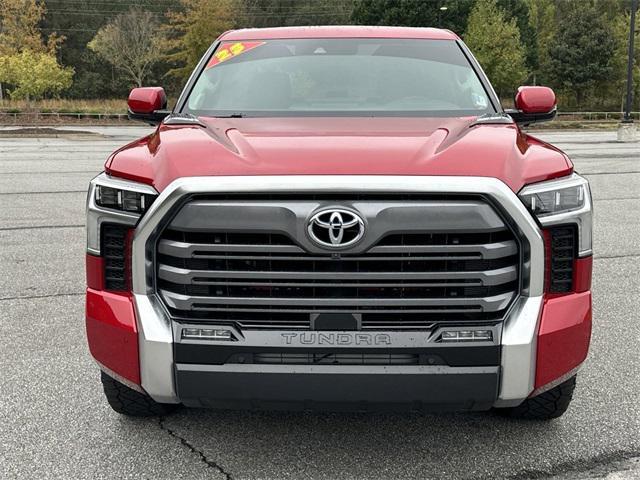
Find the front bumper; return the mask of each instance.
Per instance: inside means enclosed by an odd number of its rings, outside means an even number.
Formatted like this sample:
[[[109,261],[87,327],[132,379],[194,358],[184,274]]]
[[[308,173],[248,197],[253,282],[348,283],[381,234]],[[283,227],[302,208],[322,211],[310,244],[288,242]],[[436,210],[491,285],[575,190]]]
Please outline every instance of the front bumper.
[[[543,297],[544,271],[544,244],[540,229],[514,193],[499,180],[479,177],[359,177],[340,176],[298,177],[294,190],[300,192],[352,192],[355,186],[365,192],[407,192],[480,193],[493,199],[514,222],[520,235],[526,243],[525,272],[521,293],[504,320],[498,340],[498,359],[494,362],[455,366],[451,365],[382,367],[330,366],[326,367],[291,365],[282,366],[218,364],[179,361],[176,357],[176,336],[173,322],[155,293],[148,274],[153,250],[150,241],[188,194],[223,192],[287,191],[292,190],[291,177],[210,177],[180,179],[165,189],[137,226],[133,244],[133,296],[129,298],[134,311],[133,326],[138,340],[140,387],[158,402],[203,405],[220,402],[251,402],[258,398],[270,402],[315,400],[322,403],[344,400],[352,402],[394,403],[398,399],[434,407],[445,404],[464,409],[513,406],[519,404],[533,392],[546,388],[538,382],[576,369],[586,355],[591,324],[591,295],[574,294],[547,300]],[[563,355],[555,345],[554,338],[561,338],[562,349],[569,345],[575,355]],[[117,373],[110,359],[95,357],[101,365]],[[101,315],[88,311],[87,322],[99,322]],[[544,348],[538,346],[538,330],[546,334]],[[539,365],[552,365],[551,373],[540,374]],[[104,341],[90,336],[88,343]],[[562,362],[555,362],[556,353]]]
[[[495,332],[500,340],[495,345],[485,342],[481,344],[437,346],[429,343],[429,335],[408,332],[389,335],[383,346],[368,348],[368,352],[415,353],[426,358],[425,365],[272,365],[225,363],[232,355],[248,357],[255,351],[322,351],[327,346],[304,344],[280,332],[247,332],[240,342],[172,342],[179,329],[169,323],[171,341],[164,341],[164,330],[147,329],[137,351],[135,344],[142,332],[137,332],[136,325],[157,324],[165,313],[159,303],[144,296],[136,298],[90,289],[87,304],[87,328],[92,354],[107,373],[130,385],[138,384],[157,401],[198,406],[245,408],[323,408],[327,405],[349,404],[359,409],[375,408],[380,404],[416,409],[435,409],[476,410],[517,405],[529,396],[550,388],[580,366],[587,355],[591,329],[591,295],[590,291],[532,302],[522,300],[511,310],[508,324],[520,324],[524,318],[536,326],[532,361],[519,361],[530,353],[531,344],[509,343],[509,332],[504,328]],[[330,349],[350,352],[367,350],[346,340],[342,346],[333,345]],[[139,357],[154,360],[138,368]],[[531,377],[518,373],[530,372]]]
[[[144,390],[157,401],[199,406],[246,408],[323,408],[327,405],[349,404],[359,409],[375,408],[380,404],[416,409],[435,409],[476,410],[517,405],[530,395],[540,393],[575,371],[586,358],[591,330],[591,291],[548,299],[543,302],[525,301],[515,305],[508,322],[518,325],[525,315],[536,327],[534,361],[519,363],[524,354],[529,355],[530,345],[511,343],[503,328],[501,342],[497,345],[450,345],[445,355],[441,347],[428,347],[428,338],[410,334],[392,335],[384,350],[402,353],[411,352],[443,360],[440,365],[382,366],[269,365],[222,363],[231,353],[288,349],[299,352],[303,345],[294,342],[286,346],[275,341],[283,332],[270,332],[267,336],[260,332],[244,336],[244,343],[206,342],[197,346],[163,341],[163,330],[146,330],[145,339],[136,346],[137,324],[157,324],[164,312],[159,304],[145,296],[136,298],[90,289],[87,298],[87,330],[91,352],[104,371],[130,386],[141,384]],[[144,369],[139,368],[139,359],[148,359]],[[527,375],[517,375],[522,371],[532,372],[533,382]],[[342,348],[346,351],[355,351],[346,343]]]

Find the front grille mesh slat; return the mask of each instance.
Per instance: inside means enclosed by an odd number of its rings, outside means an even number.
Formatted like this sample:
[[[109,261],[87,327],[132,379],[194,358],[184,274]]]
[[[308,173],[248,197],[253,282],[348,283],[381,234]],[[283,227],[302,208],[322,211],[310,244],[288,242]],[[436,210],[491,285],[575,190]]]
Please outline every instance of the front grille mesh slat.
[[[170,226],[161,235],[157,243],[156,266],[157,290],[176,321],[203,323],[225,323],[248,329],[310,329],[312,314],[331,313],[351,313],[360,315],[362,330],[416,330],[432,328],[436,324],[487,324],[500,322],[519,288],[519,258],[518,245],[512,232],[505,225],[485,231],[387,234],[363,253],[337,255],[308,252],[288,235],[277,233],[187,231]]]

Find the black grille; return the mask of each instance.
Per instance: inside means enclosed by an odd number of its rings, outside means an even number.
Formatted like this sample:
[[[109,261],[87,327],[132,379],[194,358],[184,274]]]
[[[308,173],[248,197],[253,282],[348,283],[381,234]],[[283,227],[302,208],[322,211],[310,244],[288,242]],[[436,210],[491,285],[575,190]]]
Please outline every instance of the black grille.
[[[289,237],[283,234],[218,232],[195,232],[166,229],[157,243],[157,288],[174,318],[179,321],[233,323],[243,328],[309,329],[311,313],[359,313],[362,319],[361,328],[367,330],[426,329],[439,322],[484,323],[499,322],[518,290],[519,255],[516,241],[511,231],[504,229],[479,232],[389,234],[363,254],[338,256],[308,253]]]
[[[128,228],[119,225],[107,224],[103,224],[101,231],[101,251],[104,262],[104,280],[106,289],[119,291],[128,290],[128,269],[125,263],[127,257],[126,253]]]
[[[548,230],[550,255],[549,270],[549,292],[554,293],[565,293],[573,291],[573,267],[576,249],[576,232],[574,227],[566,226],[564,227],[555,227]]]
[[[311,364],[328,365],[416,365],[420,363],[419,354],[399,354],[377,353],[295,353],[277,352],[275,353],[259,353],[253,354],[253,363],[258,364],[286,364],[307,365]]]

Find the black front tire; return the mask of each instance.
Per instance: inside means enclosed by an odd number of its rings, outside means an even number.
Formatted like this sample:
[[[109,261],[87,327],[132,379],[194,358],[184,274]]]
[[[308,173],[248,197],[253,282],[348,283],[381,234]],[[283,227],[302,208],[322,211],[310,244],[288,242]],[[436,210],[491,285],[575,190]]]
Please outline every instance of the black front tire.
[[[101,381],[103,385],[104,393],[110,406],[116,412],[124,415],[138,417],[161,416],[167,415],[173,412],[179,406],[175,404],[165,404],[156,402],[149,396],[132,389],[125,385],[119,382],[103,372],[101,372]]]
[[[573,376],[564,382],[549,390],[537,396],[528,398],[521,404],[515,407],[496,409],[501,414],[513,418],[533,420],[550,420],[562,416],[567,410],[572,399],[574,390],[576,385],[576,376]]]

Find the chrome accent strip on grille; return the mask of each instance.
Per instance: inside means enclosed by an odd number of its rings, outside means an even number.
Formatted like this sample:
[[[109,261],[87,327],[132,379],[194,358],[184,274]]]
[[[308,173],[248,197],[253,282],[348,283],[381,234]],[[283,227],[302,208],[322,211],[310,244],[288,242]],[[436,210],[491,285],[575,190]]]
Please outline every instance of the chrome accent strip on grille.
[[[396,279],[409,280],[474,279],[479,279],[479,285],[496,285],[516,280],[517,276],[516,266],[509,266],[499,269],[482,271],[432,272],[314,272],[292,271],[238,271],[222,270],[218,271],[196,270],[191,270],[165,265],[159,265],[159,278],[178,283],[186,279],[191,280],[198,278],[253,279],[273,279],[292,280],[307,279],[312,280],[323,279],[332,280],[336,279],[343,280],[392,280]],[[205,280],[196,282],[201,285],[216,284]],[[475,286],[472,284],[465,284],[465,286]]]
[[[220,252],[241,253],[258,251],[268,253],[304,253],[303,249],[295,245],[272,245],[250,244],[245,245],[221,244],[217,245],[191,243],[162,239],[158,243],[158,253],[181,258],[219,258],[219,255],[210,255],[206,252]],[[368,252],[373,254],[388,253],[396,254],[401,253],[444,253],[448,254],[463,253],[479,253],[481,259],[495,259],[513,255],[517,253],[517,245],[513,240],[485,244],[453,245],[380,245],[372,247]],[[372,259],[372,257],[342,257],[342,260],[363,260]],[[436,257],[413,257],[413,259],[439,259]],[[313,257],[320,260],[324,259],[331,260],[331,257]],[[252,259],[271,257],[261,256],[263,257],[249,257]],[[276,257],[281,260],[288,257]],[[237,256],[234,258],[246,258]]]
[[[173,338],[168,314],[157,300],[152,279],[148,274],[153,265],[153,248],[146,249],[149,240],[163,227],[163,222],[185,198],[195,194],[254,194],[258,193],[313,194],[329,194],[337,196],[350,193],[377,194],[481,194],[490,199],[515,223],[519,236],[527,242],[523,264],[521,297],[510,310],[504,321],[503,335],[501,388],[499,401],[524,400],[533,389],[535,366],[535,335],[538,317],[541,307],[544,282],[544,242],[539,227],[513,191],[499,179],[484,177],[409,176],[370,176],[346,175],[306,176],[181,177],[166,187],[139,223],[133,240],[133,288],[138,315],[142,387],[158,401],[179,401],[175,395],[172,344]],[[147,332],[154,332],[148,339]]]
[[[196,297],[174,293],[164,290],[160,291],[170,307],[182,310],[208,310],[213,308],[217,305],[229,304],[238,305],[299,306],[326,306],[347,307],[355,305],[370,306],[410,307],[433,306],[433,309],[423,309],[423,311],[445,311],[439,306],[457,306],[459,311],[482,311],[486,312],[501,310],[506,307],[514,295],[510,292],[492,297],[472,298],[468,297],[462,298],[321,298],[314,297],[306,298],[294,297],[290,298],[282,297],[276,298],[266,297],[257,299],[253,297],[210,297],[200,296]],[[475,307],[465,309],[464,306]]]
[[[160,253],[176,257],[189,258],[197,257],[202,258],[207,258],[206,254],[200,253],[196,254],[196,252],[204,252],[210,251],[221,252],[232,252],[236,253],[260,251],[274,253],[304,253],[303,249],[294,245],[262,245],[258,244],[244,245],[241,244],[237,245],[229,244],[212,246],[173,241],[165,239],[161,239],[158,244],[158,253]]]
[[[513,255],[517,253],[517,245],[513,240],[508,241],[473,245],[474,244],[466,245],[391,245],[375,246],[369,250],[369,253],[402,253],[408,251],[415,253],[480,253],[482,259],[494,259]]]

